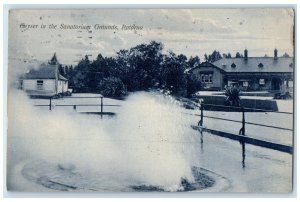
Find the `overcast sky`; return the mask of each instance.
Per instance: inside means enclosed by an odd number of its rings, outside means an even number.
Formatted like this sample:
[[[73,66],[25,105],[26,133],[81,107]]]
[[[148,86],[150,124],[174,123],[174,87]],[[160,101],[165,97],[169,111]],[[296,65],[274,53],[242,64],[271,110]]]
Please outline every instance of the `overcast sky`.
[[[248,56],[273,56],[274,47],[278,49],[280,56],[285,52],[293,56],[293,46],[292,41],[294,12],[290,9],[263,9],[148,9],[131,9],[65,10],[16,10],[10,12],[9,21],[9,60],[11,64],[15,61],[34,60],[47,62],[56,51],[59,61],[63,64],[75,64],[86,54],[92,55],[93,60],[100,53],[105,56],[114,56],[117,51],[129,48],[142,43],[147,43],[153,40],[163,42],[165,51],[171,50],[177,54],[183,53],[189,57],[198,55],[202,59],[204,54],[217,50],[223,53],[230,53],[234,55],[238,51],[242,53],[245,48],[249,50]],[[60,24],[75,25],[92,25],[91,33],[86,30],[63,30],[59,29]],[[94,30],[94,24],[105,25],[118,25],[119,30]],[[131,30],[127,31],[121,30],[122,24],[143,26],[143,29],[135,32]],[[33,25],[46,25],[46,29],[24,29],[19,27],[21,23]],[[56,30],[48,30],[51,23],[59,25]]]

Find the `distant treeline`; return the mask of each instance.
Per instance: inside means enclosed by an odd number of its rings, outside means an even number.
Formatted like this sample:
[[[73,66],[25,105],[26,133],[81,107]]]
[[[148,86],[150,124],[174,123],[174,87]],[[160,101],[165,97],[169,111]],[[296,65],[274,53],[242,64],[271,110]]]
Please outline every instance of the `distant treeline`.
[[[201,83],[186,72],[199,64],[200,60],[198,56],[188,58],[183,54],[177,55],[170,51],[164,55],[163,50],[163,44],[153,41],[148,44],[141,44],[127,50],[121,50],[117,52],[115,57],[103,57],[100,53],[94,61],[91,61],[87,55],[75,66],[68,66],[60,65],[58,62],[55,54],[49,62],[51,64],[59,64],[60,73],[69,80],[69,86],[76,92],[95,92],[100,93],[106,96],[117,97],[126,95],[129,92],[139,91],[153,89],[161,89],[169,91],[173,94],[185,96],[194,92],[201,87]]]
[[[115,57],[103,57],[100,53],[93,62],[86,56],[75,66],[67,66],[59,65],[60,73],[69,80],[69,86],[76,92],[95,92],[100,93],[106,96],[116,97],[125,95],[129,92],[139,91],[153,89],[161,89],[169,91],[174,95],[188,96],[200,89],[202,85],[200,81],[196,79],[194,75],[187,74],[190,69],[200,64],[200,58],[197,56],[188,58],[182,54],[178,55],[171,51],[163,54],[163,44],[158,42],[153,41],[148,44],[141,44],[127,50],[121,50],[117,52]],[[205,54],[206,61],[213,62],[222,58],[221,53],[216,51],[209,55]],[[55,54],[49,62],[51,64],[59,64]],[[223,57],[231,57],[230,53],[228,54],[223,54]],[[240,57],[240,53],[236,56]]]

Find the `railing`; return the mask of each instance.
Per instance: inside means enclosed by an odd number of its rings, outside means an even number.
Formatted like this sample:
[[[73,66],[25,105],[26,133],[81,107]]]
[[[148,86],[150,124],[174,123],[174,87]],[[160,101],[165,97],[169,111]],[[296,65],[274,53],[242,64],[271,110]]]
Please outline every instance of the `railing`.
[[[200,118],[197,126],[192,126],[193,129],[200,131],[201,135],[201,148],[203,144],[203,131],[209,132],[211,134],[227,138],[234,140],[239,141],[242,146],[242,161],[243,169],[245,166],[245,143],[254,145],[275,150],[285,152],[293,155],[293,146],[284,145],[251,137],[246,135],[246,124],[258,126],[271,128],[279,130],[292,131],[293,133],[293,129],[289,128],[282,127],[250,122],[246,122],[245,113],[252,112],[268,112],[282,114],[293,115],[293,113],[287,112],[279,112],[268,110],[253,108],[249,108],[229,106],[221,105],[207,104],[201,103],[199,107],[200,107],[200,114],[196,114],[184,113],[190,115],[199,116]],[[241,128],[237,128],[238,133],[233,133],[211,129],[204,127],[204,118],[219,120],[229,121],[230,122],[241,123]],[[236,110],[233,112],[242,112],[242,120],[236,120],[205,115],[204,116],[205,106],[233,109]],[[105,106],[109,106],[118,107],[122,105],[104,104],[104,96],[95,96],[93,97],[63,97],[67,99],[77,98],[75,99],[84,98],[88,99],[91,98],[96,98],[100,99],[100,104],[55,104],[55,106],[73,106],[73,110],[77,110],[77,106],[100,106],[100,112],[101,118],[105,114],[104,109]],[[34,106],[45,106],[49,107],[49,111],[51,111],[53,107],[53,99],[52,96],[49,100],[49,104],[38,104]]]
[[[270,112],[274,113],[283,114],[293,115],[293,113],[287,112],[280,112],[268,110],[253,108],[249,108],[229,106],[221,105],[208,104],[200,103],[200,114],[194,114],[184,113],[186,114],[198,116],[200,117],[200,121],[198,122],[198,126],[193,126],[194,129],[200,129],[202,133],[202,131],[206,131],[212,134],[240,141],[242,143],[246,143],[267,148],[276,150],[292,154],[293,152],[293,147],[287,145],[279,144],[268,141],[262,140],[255,138],[246,136],[246,124],[264,127],[276,129],[280,130],[293,131],[293,129],[289,128],[268,125],[264,124],[249,122],[245,121],[245,116],[246,110],[252,112]],[[204,125],[204,118],[205,118],[228,121],[231,122],[241,123],[241,127],[238,131],[238,134],[223,132],[225,131],[220,131],[203,127]],[[242,112],[242,121],[230,119],[204,115],[204,107],[206,106],[217,107],[235,109],[235,112]]]
[[[201,103],[200,108],[201,111],[200,114],[196,114],[184,113],[191,115],[200,116],[200,121],[198,122],[198,126],[192,126],[192,128],[199,131],[201,136],[200,137],[201,149],[203,149],[203,141],[204,143],[203,133],[204,131],[210,134],[215,135],[233,140],[239,141],[242,147],[242,164],[243,170],[246,166],[245,160],[246,158],[246,148],[245,143],[250,144],[261,147],[275,150],[291,154],[293,154],[293,146],[285,145],[276,143],[255,138],[246,136],[246,124],[259,126],[289,131],[293,131],[293,129],[281,127],[274,126],[263,124],[248,122],[245,119],[245,110],[252,112],[269,112],[283,114],[293,115],[293,113],[287,112],[277,112],[268,110],[252,108],[235,107],[222,105],[207,104]],[[204,106],[209,106],[235,109],[235,112],[242,112],[242,121],[236,120],[223,118],[211,116],[204,115]],[[239,130],[238,134],[208,128],[204,127],[204,118],[228,121],[232,122],[241,123],[241,127]]]
[[[104,106],[108,106],[119,107],[122,105],[106,104],[104,104],[103,101],[104,97],[102,96],[85,97],[87,96],[83,97],[63,97],[66,99],[70,99],[75,98],[73,99],[88,98],[100,98],[100,104],[57,104],[53,105],[53,102],[52,102],[54,98],[52,97],[49,98],[49,104],[37,104],[33,106],[44,106],[49,107],[49,111],[51,111],[53,108],[53,106],[57,107],[61,107],[72,106],[74,111],[76,111],[78,106],[100,106],[100,115],[102,119],[102,116],[108,113],[112,113],[110,112],[104,112]]]

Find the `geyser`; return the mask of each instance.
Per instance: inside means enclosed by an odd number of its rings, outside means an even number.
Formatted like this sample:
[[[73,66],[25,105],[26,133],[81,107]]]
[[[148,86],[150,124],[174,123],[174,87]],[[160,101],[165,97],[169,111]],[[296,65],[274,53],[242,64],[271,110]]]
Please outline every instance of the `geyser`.
[[[148,186],[158,187],[165,191],[177,191],[184,190],[184,183],[195,183],[192,167],[199,165],[197,154],[200,148],[199,137],[189,126],[190,122],[189,117],[181,113],[182,109],[175,100],[170,97],[159,94],[142,92],[130,95],[118,112],[116,117],[101,120],[99,116],[91,115],[86,115],[60,110],[46,111],[32,106],[32,101],[20,92],[9,92],[8,119],[8,189],[13,190],[20,190],[35,191],[36,187],[30,186],[18,186],[17,172],[24,173],[22,177],[35,182],[44,182],[48,180],[72,187],[79,187],[84,190],[111,191],[131,191],[133,186]],[[78,179],[77,174],[83,177]]]

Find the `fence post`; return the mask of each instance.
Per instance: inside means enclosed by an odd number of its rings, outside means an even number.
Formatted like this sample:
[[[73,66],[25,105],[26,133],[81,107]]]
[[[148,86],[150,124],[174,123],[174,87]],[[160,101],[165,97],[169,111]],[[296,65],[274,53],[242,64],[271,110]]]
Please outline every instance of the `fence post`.
[[[52,97],[50,97],[49,108],[50,112],[52,109]]]
[[[103,111],[103,97],[101,97],[101,117],[102,119]]]
[[[76,111],[76,105],[73,105],[73,110]]]
[[[201,103],[200,106],[201,113],[200,117],[200,121],[198,122],[198,126],[201,126],[202,128],[203,124],[203,103]]]
[[[245,111],[243,107],[242,108],[242,127],[239,132],[240,135],[245,135]]]
[[[242,128],[240,130],[239,134],[245,136],[245,111],[243,107],[242,108]],[[245,142],[242,140],[240,140],[240,144],[242,145],[242,167],[244,170],[245,166]]]

